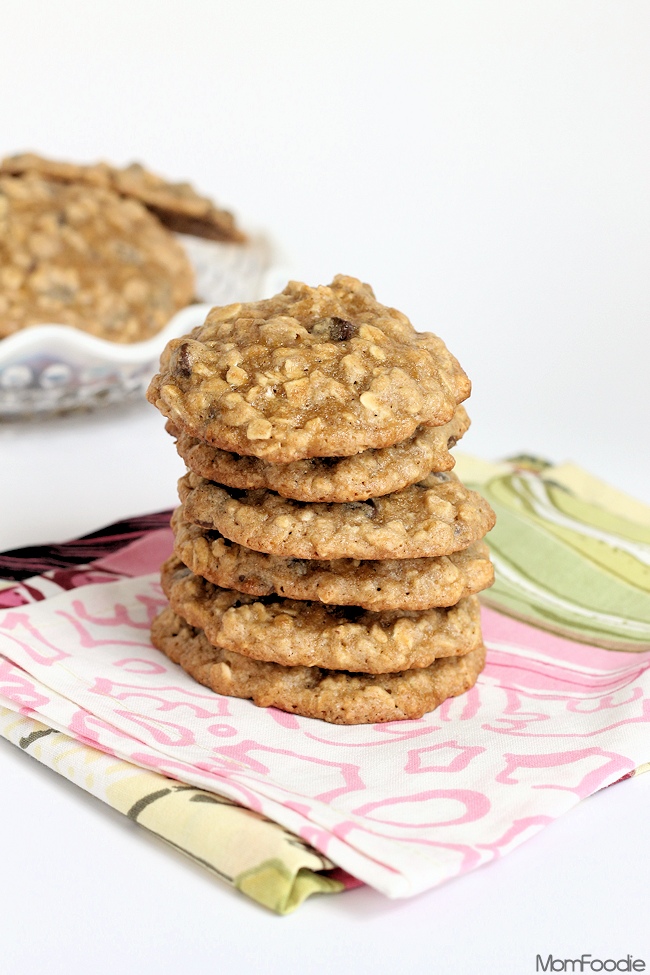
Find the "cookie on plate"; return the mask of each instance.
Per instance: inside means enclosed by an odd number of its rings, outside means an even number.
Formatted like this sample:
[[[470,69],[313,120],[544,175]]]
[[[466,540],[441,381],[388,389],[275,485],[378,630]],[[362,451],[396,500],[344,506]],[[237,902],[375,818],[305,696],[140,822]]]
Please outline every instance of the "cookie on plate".
[[[147,398],[173,423],[174,428],[226,451],[260,457],[273,463],[287,463],[311,457],[349,456],[365,450],[391,446],[411,437],[420,425],[442,426],[451,420],[458,406],[470,393],[469,379],[439,338],[417,334],[404,314],[378,303],[370,287],[353,278],[338,275],[330,286],[313,288],[291,281],[280,295],[261,301],[212,309],[205,324],[183,338],[171,341],[162,354],[160,372],[151,382]]]
[[[173,555],[162,567],[162,585],[171,607],[189,623],[203,630],[212,644],[252,657],[291,666],[316,666],[338,670],[386,673],[428,666],[437,658],[464,655],[481,644],[479,608],[475,595],[461,600],[454,606],[418,612],[402,611],[370,612],[354,606],[343,607],[271,596],[258,598],[218,587],[193,573]]]
[[[396,674],[373,675],[360,673],[346,673],[314,667],[285,667],[274,663],[255,660],[232,651],[213,646],[200,629],[191,626],[168,608],[153,621],[151,633],[153,644],[197,681],[220,694],[253,700],[260,707],[274,707],[288,712],[337,724],[361,724],[420,718],[449,698],[463,693],[473,686],[485,663],[485,651],[482,645],[463,656],[437,660],[428,667]]]
[[[121,198],[107,189],[54,182],[29,174],[23,177],[0,176],[0,339],[32,324],[54,323],[70,325],[113,342],[132,342],[147,339],[164,327],[177,310],[186,306],[193,298],[194,280],[192,268],[181,245],[139,202]]]
[[[257,552],[226,539],[219,533],[184,521],[182,505],[171,518],[175,536],[175,553],[192,572],[221,587],[256,596],[278,595],[293,599],[318,601],[339,606],[354,605],[376,612],[386,610],[424,610],[442,606],[452,606],[460,600],[488,588],[493,583],[494,573],[487,546],[482,542],[476,542],[460,552],[434,558],[371,560],[336,559],[330,561],[288,558]]]
[[[491,507],[481,496],[465,487],[453,473],[430,473],[427,478],[398,492],[361,502],[333,504],[299,502],[265,490],[245,491],[223,487],[190,472],[181,478],[178,485],[185,519],[206,528],[217,530],[228,539],[255,550],[285,557],[312,559],[408,559],[446,555],[459,551],[483,537],[494,525],[495,517]]]
[[[469,428],[470,422],[464,407],[459,406],[450,423],[436,427],[419,427],[412,437],[393,446],[381,449],[369,449],[348,457],[315,457],[286,464],[274,464],[254,456],[242,456],[214,447],[175,428],[171,420],[167,422],[166,429],[176,440],[177,450],[189,469],[209,480],[240,489],[269,489],[284,497],[309,502],[340,502],[363,501],[399,490],[426,477],[433,470],[440,472],[451,470],[455,462],[450,450]]]
[[[197,193],[189,183],[172,183],[151,172],[137,162],[121,168],[102,162],[86,165],[50,160],[30,152],[4,158],[0,164],[0,172],[16,175],[35,173],[48,180],[79,185],[87,185],[111,190],[121,196],[137,200],[158,217],[161,222],[172,231],[215,240],[239,243],[246,241],[246,237],[237,226],[231,213],[216,206],[212,200]]]

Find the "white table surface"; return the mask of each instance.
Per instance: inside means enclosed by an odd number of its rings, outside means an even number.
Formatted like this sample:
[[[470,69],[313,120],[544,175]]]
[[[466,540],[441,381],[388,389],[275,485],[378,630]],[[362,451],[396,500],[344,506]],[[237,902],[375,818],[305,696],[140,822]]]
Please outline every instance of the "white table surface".
[[[646,0],[401,0],[330,0],[323,4],[281,0],[118,0],[106,3],[24,0],[3,6],[0,69],[0,155],[31,148],[67,160],[143,161],[171,178],[188,179],[236,212],[245,226],[266,228],[281,243],[298,277],[315,285],[347,272],[372,283],[380,300],[405,310],[419,329],[441,333],[473,379],[472,426],[462,448],[488,459],[528,450],[557,461],[572,460],[650,503],[649,395],[650,139],[650,7]],[[650,969],[649,775],[626,781],[588,800],[505,859],[413,900],[391,903],[368,889],[312,900],[291,917],[278,919],[214,880],[115,813],[0,739],[0,973],[49,975],[212,972],[331,972],[520,975],[535,971],[535,956],[643,957]],[[86,417],[0,428],[0,548],[74,537],[119,518],[172,506],[180,464],[157,412],[143,404]]]
[[[412,900],[391,902],[366,887],[331,897],[312,898],[291,917],[277,918],[225,886],[118,814],[0,738],[0,834],[2,841],[0,900],[1,971],[21,973],[121,975],[194,971],[248,972],[437,972],[453,974],[520,975],[535,971],[536,956],[575,957],[586,951],[599,958],[642,957],[650,964],[648,810],[650,803],[650,774],[620,783],[589,799],[506,858]],[[36,424],[0,426],[0,548],[47,540],[64,540],[122,517],[174,506],[176,479],[183,469],[158,413],[143,403],[84,416],[73,416]]]

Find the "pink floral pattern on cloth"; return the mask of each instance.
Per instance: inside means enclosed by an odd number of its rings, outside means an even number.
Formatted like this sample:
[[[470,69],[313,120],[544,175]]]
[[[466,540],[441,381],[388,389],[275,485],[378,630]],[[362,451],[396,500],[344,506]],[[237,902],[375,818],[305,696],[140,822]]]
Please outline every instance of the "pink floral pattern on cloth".
[[[165,605],[156,570],[171,541],[163,529],[88,567],[84,585],[52,591],[53,580],[26,580],[0,593],[0,704],[122,759],[232,799],[284,825],[355,876],[391,897],[411,896],[505,854],[588,795],[627,776],[650,759],[650,653],[614,653],[552,635],[487,609],[482,614],[489,661],[475,688],[419,720],[358,727],[334,726],[216,695],[197,684],[151,646],[148,635],[151,618]]]

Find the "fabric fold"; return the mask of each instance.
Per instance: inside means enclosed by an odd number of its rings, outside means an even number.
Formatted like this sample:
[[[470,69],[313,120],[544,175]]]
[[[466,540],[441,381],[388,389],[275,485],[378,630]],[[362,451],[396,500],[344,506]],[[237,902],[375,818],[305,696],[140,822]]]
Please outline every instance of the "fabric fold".
[[[325,858],[275,823],[222,797],[139,767],[81,742],[58,730],[0,704],[0,735],[45,765],[124,815],[253,900],[279,914],[291,913],[311,894],[341,892],[354,883]]]

